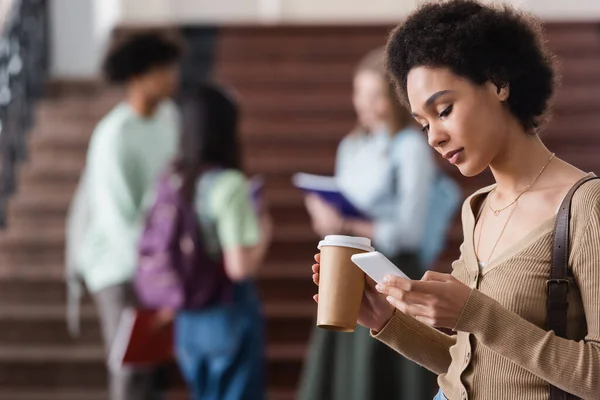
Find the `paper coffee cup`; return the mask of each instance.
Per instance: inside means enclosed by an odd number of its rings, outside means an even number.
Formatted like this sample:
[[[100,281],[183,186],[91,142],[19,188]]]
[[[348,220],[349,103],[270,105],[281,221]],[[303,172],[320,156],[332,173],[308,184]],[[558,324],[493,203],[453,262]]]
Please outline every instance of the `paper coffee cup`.
[[[317,326],[324,329],[345,332],[351,332],[355,330],[362,300],[365,281],[365,274],[351,260],[352,255],[362,253],[374,251],[369,238],[335,235],[329,235],[317,245],[321,252],[318,312],[317,319]]]

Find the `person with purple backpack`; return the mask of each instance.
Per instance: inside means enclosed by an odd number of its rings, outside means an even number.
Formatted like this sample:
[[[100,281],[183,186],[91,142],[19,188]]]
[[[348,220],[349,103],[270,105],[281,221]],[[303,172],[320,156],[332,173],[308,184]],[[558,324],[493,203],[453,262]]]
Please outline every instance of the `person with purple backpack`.
[[[181,371],[195,400],[260,400],[264,398],[264,331],[260,303],[252,281],[264,259],[271,240],[272,223],[269,215],[260,204],[260,198],[253,199],[248,181],[242,173],[237,134],[238,109],[235,103],[223,90],[212,84],[201,84],[197,89],[182,96],[181,106],[183,127],[179,154],[172,168],[159,179],[154,205],[151,209],[139,245],[139,265],[133,283],[142,306],[173,313],[175,320],[175,354]]]

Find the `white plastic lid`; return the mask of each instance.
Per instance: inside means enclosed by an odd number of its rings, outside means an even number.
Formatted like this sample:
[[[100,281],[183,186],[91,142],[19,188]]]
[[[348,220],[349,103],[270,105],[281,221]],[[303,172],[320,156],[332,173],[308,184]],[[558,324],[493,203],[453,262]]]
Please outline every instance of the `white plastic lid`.
[[[325,246],[334,246],[343,247],[354,248],[370,252],[375,250],[371,245],[371,240],[367,238],[361,237],[357,237],[338,235],[329,235],[319,242],[318,249]]]

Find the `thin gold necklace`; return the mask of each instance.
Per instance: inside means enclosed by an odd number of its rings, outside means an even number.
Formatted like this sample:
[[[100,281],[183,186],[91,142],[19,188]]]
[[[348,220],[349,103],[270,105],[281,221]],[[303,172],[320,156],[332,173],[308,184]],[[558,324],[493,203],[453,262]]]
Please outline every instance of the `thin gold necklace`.
[[[516,204],[512,209],[506,221],[503,226],[499,235],[487,259],[487,264],[491,260],[497,246],[504,233],[507,226],[517,207],[516,208]],[[481,263],[481,259],[479,255],[479,250],[482,233],[483,228],[483,224],[485,220],[485,212],[483,212],[481,216],[480,230],[479,232],[476,250],[476,256]],[[484,201],[488,204],[489,197]]]
[[[526,188],[517,195],[514,200],[504,207],[498,209],[494,209],[491,205],[491,201],[486,201],[490,210],[492,211],[493,215],[497,217],[501,212],[507,209],[517,202],[521,196],[531,188],[535,182],[536,182],[555,156],[555,153],[551,153],[551,154],[547,161],[541,169],[533,180],[528,184]],[[491,199],[491,195],[495,192],[496,188],[494,188],[487,197]]]

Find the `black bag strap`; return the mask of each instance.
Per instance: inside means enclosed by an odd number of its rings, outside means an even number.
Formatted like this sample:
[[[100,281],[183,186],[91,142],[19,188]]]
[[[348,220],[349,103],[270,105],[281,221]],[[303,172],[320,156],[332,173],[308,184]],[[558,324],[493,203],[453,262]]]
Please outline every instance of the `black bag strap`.
[[[588,181],[600,178],[588,176],[580,180],[573,186],[565,197],[559,209],[556,219],[553,237],[553,253],[552,251],[550,278],[547,282],[548,295],[547,302],[547,329],[553,331],[557,336],[566,338],[567,330],[568,295],[570,282],[568,278],[569,236],[572,198],[578,188]],[[568,394],[557,387],[550,385],[550,400],[568,400]]]

